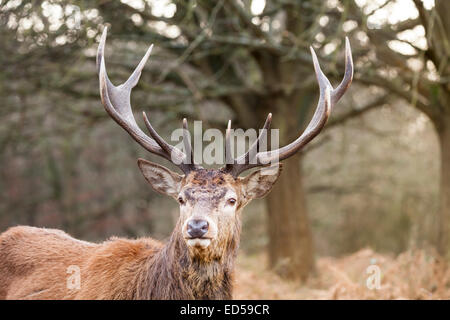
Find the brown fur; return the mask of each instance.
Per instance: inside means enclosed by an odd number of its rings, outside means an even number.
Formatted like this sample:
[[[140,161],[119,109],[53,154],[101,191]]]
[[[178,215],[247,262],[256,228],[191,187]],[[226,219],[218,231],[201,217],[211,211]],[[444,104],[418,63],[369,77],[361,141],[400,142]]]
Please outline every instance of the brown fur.
[[[190,258],[184,241],[178,232],[174,232],[166,245],[149,238],[133,240],[114,238],[101,244],[94,244],[77,240],[58,230],[20,226],[9,229],[0,236],[0,299],[218,299],[231,298],[231,291],[233,262],[237,245],[235,240],[225,251],[231,251],[227,259],[222,256],[212,256],[206,261]],[[67,289],[67,268],[73,264],[81,268],[81,290]]]
[[[189,198],[190,206],[197,208],[217,225],[215,235],[208,247],[188,246],[183,235],[183,224],[190,218],[188,213],[181,214],[173,233],[165,245],[148,237],[135,240],[114,238],[99,244],[80,241],[59,230],[20,226],[11,228],[0,235],[0,299],[230,299],[232,295],[232,285],[234,264],[239,242],[241,226],[240,217],[242,208],[248,203],[253,196],[268,192],[279,174],[264,178],[257,173],[243,179],[235,179],[231,175],[218,171],[201,169],[182,178],[182,193]],[[235,212],[224,214],[221,209],[225,204],[225,191],[233,188],[237,199]],[[79,266],[81,282],[79,289],[69,289],[67,285],[68,278],[72,275],[67,271],[70,266]],[[165,188],[160,181],[155,181],[160,191]],[[156,170],[168,170],[155,165]],[[247,185],[252,185],[252,190],[246,190]],[[268,180],[268,184],[264,183],[261,179]]]

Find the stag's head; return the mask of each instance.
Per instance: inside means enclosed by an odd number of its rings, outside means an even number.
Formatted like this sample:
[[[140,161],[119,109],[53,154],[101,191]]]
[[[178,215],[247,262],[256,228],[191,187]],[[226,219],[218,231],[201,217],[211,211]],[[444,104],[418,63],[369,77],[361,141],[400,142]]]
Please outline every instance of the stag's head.
[[[240,215],[242,208],[255,198],[262,198],[270,191],[280,174],[280,162],[298,152],[322,130],[333,107],[350,85],[353,74],[353,64],[349,42],[346,38],[346,48],[345,75],[339,86],[334,89],[320,68],[315,52],[311,47],[312,58],[320,90],[320,95],[318,105],[311,121],[303,133],[294,141],[279,149],[269,151],[261,150],[261,143],[267,136],[271,121],[272,115],[268,115],[260,134],[244,155],[234,159],[231,155],[231,120],[228,124],[225,142],[225,166],[219,169],[204,169],[194,161],[186,119],[183,119],[183,136],[184,152],[169,144],[154,130],[145,112],[142,117],[151,136],[146,135],[138,126],[133,115],[130,102],[131,90],[137,83],[146,62],[151,52],[151,46],[128,80],[119,86],[114,86],[107,76],[104,57],[104,50],[107,32],[105,27],[100,43],[97,56],[97,66],[99,73],[101,100],[106,110],[113,119],[131,135],[133,139],[149,152],[156,154],[177,165],[184,174],[179,174],[162,166],[143,159],[138,159],[138,165],[145,178],[156,191],[170,196],[178,202],[180,207],[180,215],[177,231],[184,240],[192,256],[201,257],[221,257],[229,249],[237,246],[240,230]],[[249,169],[261,167],[244,178],[239,175]]]
[[[233,248],[238,244],[240,229],[240,214],[243,207],[255,198],[260,198],[269,192],[279,175],[280,171],[276,166],[258,170],[244,178],[234,177],[231,173],[221,170],[197,168],[184,175],[180,175],[161,166],[139,158],[138,163],[144,176],[153,188],[159,192],[173,197],[179,204],[180,210],[179,226],[182,237],[188,246],[192,254],[199,256],[205,256],[219,258],[227,248]]]

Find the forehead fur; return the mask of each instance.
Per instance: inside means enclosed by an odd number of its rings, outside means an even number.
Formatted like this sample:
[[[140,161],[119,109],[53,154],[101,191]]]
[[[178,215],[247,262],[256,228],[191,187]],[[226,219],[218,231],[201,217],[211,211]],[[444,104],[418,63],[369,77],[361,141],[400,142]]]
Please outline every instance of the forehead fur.
[[[236,180],[231,175],[220,170],[208,169],[201,169],[189,173],[184,182],[183,191],[186,198],[191,201],[193,200],[200,201],[204,200],[209,202],[213,205],[216,205],[227,193],[232,187],[235,192],[239,193],[239,190],[233,187],[236,185]]]
[[[223,170],[205,169],[199,169],[189,173],[185,180],[185,185],[199,186],[207,188],[226,187],[232,185],[237,181],[230,174],[222,171]]]

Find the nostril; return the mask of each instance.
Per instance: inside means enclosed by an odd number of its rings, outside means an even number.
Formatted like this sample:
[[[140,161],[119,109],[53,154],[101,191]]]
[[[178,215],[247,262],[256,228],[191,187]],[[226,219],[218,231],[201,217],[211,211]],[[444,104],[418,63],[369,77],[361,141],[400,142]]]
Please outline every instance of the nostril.
[[[198,238],[203,236],[203,235],[207,233],[209,226],[208,222],[206,220],[200,219],[193,219],[188,222],[187,227],[187,232],[191,238]]]

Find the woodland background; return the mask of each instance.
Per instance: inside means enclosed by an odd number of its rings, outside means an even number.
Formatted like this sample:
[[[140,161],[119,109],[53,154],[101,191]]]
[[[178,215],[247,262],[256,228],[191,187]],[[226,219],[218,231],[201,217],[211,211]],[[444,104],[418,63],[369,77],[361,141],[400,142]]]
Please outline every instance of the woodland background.
[[[268,112],[273,112],[273,128],[280,128],[281,145],[295,139],[310,120],[319,97],[308,46],[314,46],[324,71],[335,86],[343,75],[344,38],[349,36],[356,70],[353,85],[335,109],[324,131],[301,154],[286,162],[283,175],[267,199],[254,201],[245,211],[235,297],[245,298],[449,298],[450,277],[446,263],[450,250],[450,62],[450,1],[434,0],[199,0],[0,1],[0,230],[19,224],[59,228],[76,237],[99,242],[111,236],[168,238],[178,214],[177,202],[154,193],[139,172],[135,160],[140,157],[166,164],[156,157],[147,154],[105,113],[99,97],[95,58],[98,41],[105,25],[109,27],[106,56],[109,75],[114,84],[123,83],[152,42],[156,47],[131,98],[136,115],[150,110],[153,124],[166,139],[184,118],[203,121],[203,128],[213,127],[223,130],[230,117],[235,128],[260,128]],[[367,266],[379,264],[383,274],[381,290],[371,291],[365,287]]]

